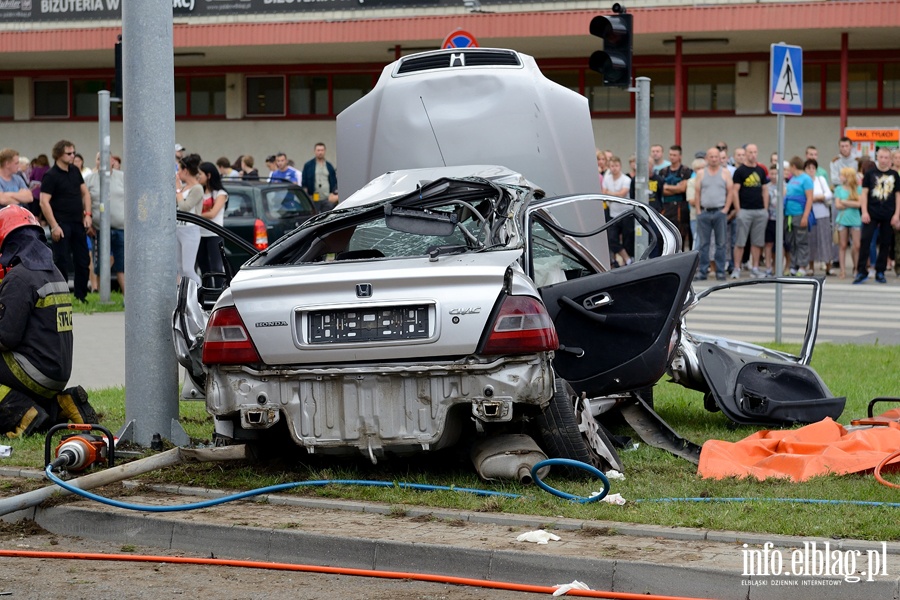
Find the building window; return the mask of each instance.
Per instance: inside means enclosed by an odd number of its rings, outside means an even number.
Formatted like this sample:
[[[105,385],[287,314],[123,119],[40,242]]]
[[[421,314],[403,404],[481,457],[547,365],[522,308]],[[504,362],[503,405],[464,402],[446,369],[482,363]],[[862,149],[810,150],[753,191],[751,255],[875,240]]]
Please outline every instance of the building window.
[[[594,113],[609,113],[613,112],[624,113],[631,112],[631,93],[621,88],[603,86],[602,75],[594,71],[585,71],[585,95],[588,99],[590,111]]]
[[[675,73],[673,68],[666,69],[642,69],[637,71],[636,76],[650,78],[650,108],[651,112],[673,112],[675,109]]]
[[[577,70],[545,70],[544,75],[550,80],[577,93],[581,93],[579,78],[581,73]]]
[[[734,66],[726,67],[691,67],[687,69],[687,111],[733,111],[735,107],[735,75]]]
[[[98,92],[102,90],[108,90],[107,80],[71,80],[71,93],[73,101],[73,117],[98,117]]]
[[[823,65],[804,65],[803,72],[803,110],[819,111],[823,109],[822,102],[822,77]]]
[[[367,74],[332,75],[332,114],[338,114],[368,93],[373,88],[372,76]]]
[[[883,72],[882,109],[896,109],[900,108],[900,63],[888,63],[883,65]],[[0,111],[0,116],[2,116],[2,111]]]
[[[69,116],[69,82],[65,80],[43,81],[38,80],[33,82],[34,114],[35,118],[64,118]]]
[[[853,64],[848,65],[847,100],[847,105],[850,110],[878,109],[878,64]],[[840,94],[841,84],[839,63],[826,66],[826,108],[830,110],[840,110]]]
[[[323,75],[314,76],[298,75],[291,75],[289,79],[290,115],[329,115],[328,100],[328,77]]]
[[[283,116],[285,112],[285,78],[281,76],[248,76],[245,83],[246,91],[246,116]]]
[[[226,85],[224,76],[216,76],[214,77],[192,77],[189,82],[190,92],[190,106],[189,110],[191,116],[225,116],[225,95]]]
[[[0,79],[0,119],[11,119],[14,115],[14,83],[12,79]]]
[[[848,76],[848,109],[878,109],[878,64],[870,64],[850,65]]]
[[[186,77],[175,77],[174,84],[175,117],[184,117],[188,115],[188,85]]]

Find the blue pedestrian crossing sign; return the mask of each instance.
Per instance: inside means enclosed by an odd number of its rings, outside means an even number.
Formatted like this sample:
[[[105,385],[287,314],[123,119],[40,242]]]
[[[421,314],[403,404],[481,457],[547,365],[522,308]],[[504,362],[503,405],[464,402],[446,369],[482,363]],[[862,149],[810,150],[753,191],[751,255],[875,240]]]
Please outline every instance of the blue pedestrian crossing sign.
[[[798,46],[792,46],[784,44],[772,44],[770,54],[770,79],[769,112],[773,114],[796,115],[802,115],[803,107],[803,85],[802,48]]]

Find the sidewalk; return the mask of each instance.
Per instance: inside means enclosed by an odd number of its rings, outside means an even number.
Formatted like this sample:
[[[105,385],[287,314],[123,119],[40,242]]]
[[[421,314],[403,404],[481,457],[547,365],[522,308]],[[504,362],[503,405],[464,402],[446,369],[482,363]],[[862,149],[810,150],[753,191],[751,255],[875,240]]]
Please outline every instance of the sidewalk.
[[[69,385],[82,385],[87,391],[125,385],[125,312],[110,312],[112,313],[75,314],[73,320],[74,348],[73,369]]]
[[[211,508],[160,515],[112,508],[85,500],[8,515],[31,518],[56,535],[81,537],[121,544],[135,544],[182,551],[190,555],[447,575],[549,586],[580,580],[595,590],[741,600],[770,598],[863,600],[894,599],[900,591],[900,543],[887,543],[887,575],[851,584],[840,577],[793,576],[765,577],[743,576],[745,543],[759,551],[767,541],[775,544],[771,554],[783,554],[788,567],[794,548],[803,548],[804,542],[829,543],[832,551],[860,552],[859,570],[865,570],[867,550],[881,551],[881,543],[762,535],[598,521],[402,506],[286,495],[271,495]],[[221,491],[169,486],[144,486],[126,481],[123,500],[131,503],[171,505],[221,496]],[[541,528],[555,532],[562,540],[544,545],[515,541],[519,534]],[[0,468],[0,476],[39,476],[39,472]]]

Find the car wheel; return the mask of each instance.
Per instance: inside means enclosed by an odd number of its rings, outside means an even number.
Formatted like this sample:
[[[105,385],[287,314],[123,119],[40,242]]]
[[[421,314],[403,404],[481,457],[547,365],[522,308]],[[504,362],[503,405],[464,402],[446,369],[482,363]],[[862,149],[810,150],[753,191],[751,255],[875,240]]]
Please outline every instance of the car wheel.
[[[587,401],[580,398],[568,382],[556,377],[554,394],[548,406],[536,419],[542,444],[548,455],[553,458],[564,458],[581,461],[604,471],[614,468],[621,471],[623,467],[617,453],[604,429],[591,414]]]

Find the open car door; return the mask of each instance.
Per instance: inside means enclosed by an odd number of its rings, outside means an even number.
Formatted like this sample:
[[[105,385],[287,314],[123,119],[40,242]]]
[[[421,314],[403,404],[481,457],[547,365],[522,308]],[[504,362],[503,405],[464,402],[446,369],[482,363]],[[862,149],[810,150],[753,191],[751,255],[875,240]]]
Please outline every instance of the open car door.
[[[592,195],[557,198],[535,204],[527,213],[527,269],[537,285],[559,335],[560,347],[554,360],[555,373],[588,398],[635,390],[655,384],[665,372],[677,342],[677,325],[699,261],[697,252],[675,253],[664,238],[668,231],[658,215],[638,204],[634,204],[634,216],[642,228],[641,235],[652,240],[640,257],[663,254],[608,271],[600,267],[610,259],[602,218],[604,197]]]
[[[843,411],[847,398],[834,396],[825,383],[809,364],[817,335],[824,281],[813,278],[770,278],[729,282],[708,288],[699,293],[684,306],[682,329],[676,359],[671,362],[669,372],[673,381],[687,388],[704,392],[704,406],[711,411],[721,410],[734,423],[783,426],[816,422],[828,417],[836,420]],[[774,331],[776,293],[784,294],[786,304],[798,312],[805,303],[807,307],[806,324],[802,331],[802,344],[798,355],[703,331],[704,322],[709,327],[708,316],[734,304],[733,294],[750,294],[761,312],[746,315],[743,326],[749,336],[757,328],[765,336]]]

